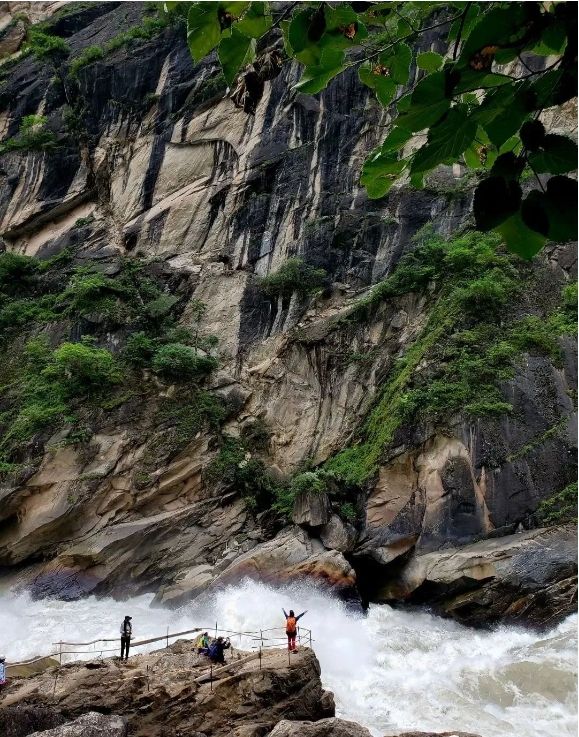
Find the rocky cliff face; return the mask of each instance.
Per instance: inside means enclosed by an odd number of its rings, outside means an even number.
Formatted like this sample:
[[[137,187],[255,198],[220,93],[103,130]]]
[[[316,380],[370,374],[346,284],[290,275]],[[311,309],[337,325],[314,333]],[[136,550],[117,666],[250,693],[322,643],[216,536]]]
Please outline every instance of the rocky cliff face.
[[[67,48],[48,55],[14,49],[15,28],[29,21],[16,14],[1,33],[12,56],[0,69],[0,126],[5,144],[0,160],[0,232],[5,252],[35,257],[36,281],[25,283],[25,316],[3,316],[5,356],[4,477],[0,491],[0,562],[7,581],[24,580],[39,595],[80,596],[89,592],[156,591],[160,601],[177,602],[245,574],[283,581],[305,575],[338,588],[345,596],[373,596],[413,555],[538,525],[536,508],[575,479],[574,399],[576,342],[559,320],[565,309],[562,291],[574,276],[575,258],[571,245],[551,246],[533,266],[494,264],[469,278],[454,261],[461,289],[502,269],[513,284],[512,299],[484,323],[487,346],[510,330],[512,374],[502,376],[497,363],[490,371],[503,401],[473,412],[472,382],[465,399],[448,398],[449,411],[403,417],[381,444],[376,438],[394,415],[391,405],[379,422],[360,432],[365,417],[385,396],[438,379],[458,354],[436,354],[439,310],[446,285],[436,278],[390,291],[384,299],[367,298],[368,287],[396,275],[402,257],[416,250],[422,232],[451,239],[468,226],[469,186],[461,172],[440,171],[421,192],[400,188],[381,201],[369,201],[357,180],[362,160],[388,127],[388,117],[349,72],[316,98],[291,92],[298,71],[287,64],[266,89],[253,117],[233,105],[214,61],[193,66],[179,25],[153,25],[150,9],[138,3],[69,4],[49,16],[41,32],[64,40]],[[148,330],[161,343],[168,319],[173,329],[187,327],[220,366],[203,382],[173,382],[141,361],[98,403],[77,392],[72,410],[19,435],[14,431],[15,407],[24,390],[9,389],[23,370],[26,339],[42,336],[51,350],[86,335],[123,362],[130,336]],[[321,468],[346,447],[363,447],[364,442],[380,446],[369,474],[334,473],[322,508],[296,510],[295,526],[272,513],[236,470],[251,462],[281,484],[304,467]],[[266,290],[259,278],[278,273],[294,257],[326,274],[316,295],[302,288]],[[106,281],[93,305],[79,298],[79,268],[94,268]],[[223,465],[224,436],[237,442],[233,473],[215,474]],[[532,319],[550,325],[550,341],[528,337]],[[480,313],[448,331],[480,330]],[[39,312],[39,296],[52,299],[49,316]],[[136,263],[141,274],[129,289],[126,285]],[[485,348],[475,342],[465,349],[474,357]],[[403,385],[399,360],[411,362]],[[32,139],[21,125],[31,115]],[[553,127],[566,125],[566,116],[554,116]]]

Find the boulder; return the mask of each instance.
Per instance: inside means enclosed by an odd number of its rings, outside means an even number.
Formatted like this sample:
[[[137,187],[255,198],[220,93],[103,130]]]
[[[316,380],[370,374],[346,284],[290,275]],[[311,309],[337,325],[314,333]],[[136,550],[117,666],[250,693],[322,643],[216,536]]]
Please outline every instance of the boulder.
[[[4,706],[0,709],[0,734],[4,737],[23,737],[42,730],[50,730],[64,723],[65,719],[56,708],[40,704],[20,704]]]
[[[350,524],[343,522],[338,515],[332,514],[328,522],[320,530],[320,539],[326,548],[336,550],[340,552],[349,552],[353,549],[356,539],[356,529]]]
[[[500,620],[508,620],[540,626],[552,626],[576,610],[577,590],[577,530],[575,524],[529,531],[498,538],[485,540],[458,548],[451,548],[413,557],[397,576],[380,590],[379,599],[383,601],[403,600],[419,603],[428,602],[440,611],[466,623],[475,625]]]
[[[280,721],[273,730],[269,733],[269,737],[371,737],[371,733],[365,728],[354,722],[348,721],[333,717],[333,718],[324,719],[314,722],[301,722],[285,720]]]
[[[292,516],[292,521],[296,524],[306,527],[313,528],[318,528],[327,524],[330,520],[331,511],[329,500],[327,494],[311,491],[306,491],[297,495],[294,504]]]
[[[70,722],[45,731],[33,733],[30,737],[126,737],[127,733],[127,723],[125,719],[119,716],[113,715],[106,715],[95,712],[89,712]]]
[[[342,553],[335,550],[326,550],[318,539],[309,537],[306,531],[297,527],[289,527],[282,531],[273,539],[258,545],[248,552],[236,558],[212,583],[213,587],[237,582],[244,577],[252,578],[273,584],[280,584],[307,579],[332,589],[333,592],[346,599],[357,598],[355,572]]]

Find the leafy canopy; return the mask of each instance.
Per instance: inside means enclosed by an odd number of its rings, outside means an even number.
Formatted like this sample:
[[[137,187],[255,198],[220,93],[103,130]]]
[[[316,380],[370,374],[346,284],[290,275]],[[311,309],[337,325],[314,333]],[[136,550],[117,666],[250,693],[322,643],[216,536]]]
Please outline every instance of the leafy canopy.
[[[458,163],[479,171],[482,177],[475,191],[474,216],[478,230],[498,232],[509,248],[524,258],[532,258],[547,240],[566,241],[576,237],[577,209],[577,182],[568,175],[576,170],[577,146],[569,137],[547,133],[540,119],[542,111],[565,103],[577,94],[577,4],[569,2],[338,2],[278,4],[273,2],[220,2],[162,3],[165,12],[187,15],[187,41],[195,62],[216,49],[228,84],[241,80],[231,98],[251,113],[263,92],[263,82],[276,76],[270,53],[278,35],[283,35],[285,55],[303,65],[302,75],[294,89],[311,95],[322,91],[333,78],[355,67],[360,80],[393,115],[393,124],[384,141],[367,158],[360,177],[371,199],[385,196],[395,182],[406,176],[414,187],[422,187],[426,175],[439,165]],[[524,171],[532,170],[537,186],[524,195],[520,181]],[[256,49],[266,49],[261,58],[256,58]]]

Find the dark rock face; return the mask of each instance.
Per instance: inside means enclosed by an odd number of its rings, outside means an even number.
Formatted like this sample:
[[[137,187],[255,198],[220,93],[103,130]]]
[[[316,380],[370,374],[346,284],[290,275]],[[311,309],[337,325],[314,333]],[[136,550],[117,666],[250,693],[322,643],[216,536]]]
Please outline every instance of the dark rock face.
[[[25,737],[34,732],[38,732],[55,728],[64,723],[65,719],[59,711],[49,706],[19,704],[14,706],[5,706],[0,711],[0,731],[6,737]]]

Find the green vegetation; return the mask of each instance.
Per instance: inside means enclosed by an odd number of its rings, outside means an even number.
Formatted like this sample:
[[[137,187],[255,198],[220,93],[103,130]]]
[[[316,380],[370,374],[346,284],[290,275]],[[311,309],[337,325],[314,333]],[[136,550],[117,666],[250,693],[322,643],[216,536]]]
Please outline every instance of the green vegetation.
[[[251,511],[256,511],[270,508],[279,492],[280,484],[271,475],[261,459],[254,458],[241,441],[228,435],[223,435],[221,439],[221,446],[218,454],[205,471],[205,480],[212,485],[221,484],[234,489],[244,498],[247,506]]]
[[[180,343],[170,343],[160,347],[155,353],[151,364],[154,371],[161,374],[167,378],[175,380],[182,380],[199,379],[208,374],[217,366],[217,361],[212,357],[198,353],[197,349]]]
[[[351,502],[345,502],[340,506],[339,513],[340,517],[346,521],[352,523],[356,522],[357,515],[356,510],[354,506]]]
[[[176,317],[184,305],[148,274],[146,265],[135,261],[124,262],[119,273],[112,278],[90,268],[75,266],[70,253],[65,252],[45,261],[9,252],[0,254],[0,344],[11,347],[0,373],[0,384],[3,401],[0,413],[0,463],[8,464],[4,470],[26,455],[27,444],[38,434],[52,432],[64,423],[75,423],[77,415],[98,416],[101,411],[111,411],[130,400],[142,378],[140,368],[152,368],[164,379],[186,382],[186,391],[172,407],[170,417],[159,414],[159,423],[168,425],[165,435],[167,452],[175,452],[204,427],[217,431],[226,413],[221,401],[201,389],[199,384],[205,375],[216,366],[216,359],[202,352],[196,343],[204,305],[194,303],[193,332],[177,325]],[[85,336],[74,342],[65,338],[74,325],[76,335],[83,317],[89,318],[96,337]],[[109,345],[108,333],[119,328],[121,338],[115,356],[108,348],[97,345],[100,340]],[[50,346],[45,336],[60,336]],[[197,342],[215,344],[208,335]],[[58,326],[55,330],[46,327],[50,322]]]
[[[312,267],[299,258],[290,258],[275,271],[260,280],[259,284],[262,291],[271,298],[289,298],[292,294],[296,293],[303,298],[320,290],[327,282],[327,275],[324,269]]]
[[[39,59],[45,61],[50,61],[55,63],[62,60],[70,53],[70,49],[65,40],[58,36],[47,33],[37,27],[31,27],[27,35],[27,48]]]
[[[99,46],[93,45],[92,46],[86,47],[78,56],[74,58],[69,67],[68,75],[76,79],[79,71],[83,68],[105,57],[105,52],[103,48]]]
[[[0,442],[0,453],[8,455],[18,449],[19,445],[25,442],[54,423],[72,415],[74,400],[80,398],[93,398],[104,395],[112,386],[121,382],[123,378],[122,369],[109,351],[95,347],[86,342],[74,343],[65,342],[52,351],[46,341],[40,337],[29,340],[26,344],[23,359],[20,365],[20,371],[2,391],[11,408],[2,413],[0,424],[4,430]]]
[[[277,489],[276,500],[274,504],[275,509],[287,518],[291,518],[292,511],[296,497],[300,494],[305,492],[322,493],[327,492],[327,484],[325,479],[321,473],[313,471],[305,471],[294,476],[288,484],[284,485]]]
[[[554,494],[549,498],[540,502],[536,511],[540,524],[549,525],[562,524],[568,522],[577,522],[578,486],[577,482],[568,485],[560,491]]]
[[[564,427],[568,420],[564,417],[544,432],[534,438],[528,443],[515,452],[507,456],[505,460],[508,462],[513,462],[525,457],[544,444],[550,439],[559,436],[563,431]]]
[[[412,424],[434,422],[443,424],[460,412],[472,417],[507,414],[513,409],[503,396],[501,384],[513,377],[516,364],[523,352],[539,352],[557,360],[560,356],[558,336],[576,331],[573,314],[577,310],[573,300],[574,288],[571,284],[563,289],[560,308],[542,318],[529,316],[504,324],[505,305],[515,297],[522,298],[519,278],[510,257],[497,250],[497,236],[471,233],[446,241],[425,231],[417,248],[402,260],[393,274],[356,305],[342,322],[365,322],[384,300],[413,291],[423,292],[428,284],[438,285],[426,325],[404,354],[396,362],[355,443],[328,461],[324,468],[346,483],[361,485],[375,474],[384,451],[394,442],[397,431]]]
[[[54,148],[56,144],[56,135],[46,128],[47,120],[44,116],[28,115],[23,118],[20,124],[19,133],[15,136],[0,143],[0,155],[12,151],[48,150]]]
[[[155,17],[143,17],[142,24],[133,27],[115,36],[102,46],[98,46],[94,45],[86,48],[72,61],[69,67],[69,76],[76,79],[80,70],[89,65],[104,58],[109,54],[118,49],[129,45],[135,41],[142,41],[151,39],[162,31],[169,25],[170,21],[168,17]]]
[[[241,439],[245,446],[251,451],[259,451],[266,450],[269,444],[270,438],[270,431],[263,419],[257,418],[243,426],[241,430]]]
[[[216,49],[224,77],[230,86],[246,66],[256,61],[256,48],[264,48],[272,25],[281,28],[286,56],[303,66],[303,74],[293,89],[305,94],[321,93],[334,78],[355,67],[360,81],[393,118],[395,125],[366,160],[360,179],[371,198],[385,197],[394,183],[407,176],[414,187],[423,187],[425,179],[436,167],[459,162],[478,174],[473,209],[478,230],[498,232],[509,248],[524,258],[532,258],[548,240],[561,241],[577,239],[577,182],[567,174],[577,171],[577,145],[570,137],[547,133],[538,118],[541,110],[561,105],[577,95],[577,13],[572,3],[511,2],[507,3],[397,2],[295,4],[289,11],[269,2],[240,3],[224,9],[220,4],[178,3],[169,7],[187,20],[187,43],[196,63]],[[263,94],[263,81],[272,78],[265,63],[260,84],[250,84],[241,74],[234,100],[248,112],[254,112]],[[434,27],[445,38],[450,52],[445,56],[432,51],[416,51],[428,43],[424,36]],[[532,171],[538,186],[524,195],[520,183],[526,170]],[[419,147],[405,145],[422,131],[424,142]],[[546,183],[539,180],[539,174],[551,176]],[[524,56],[523,65],[511,63]]]

